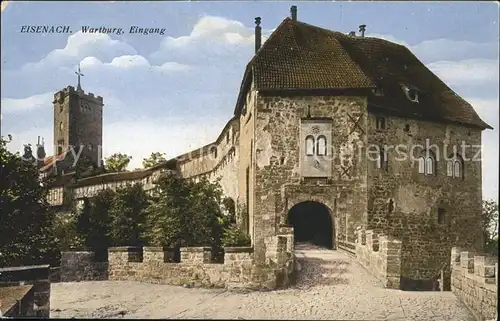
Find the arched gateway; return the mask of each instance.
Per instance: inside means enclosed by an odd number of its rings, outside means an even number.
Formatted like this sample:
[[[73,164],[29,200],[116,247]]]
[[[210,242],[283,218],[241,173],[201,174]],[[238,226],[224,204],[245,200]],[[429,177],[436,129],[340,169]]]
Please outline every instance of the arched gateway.
[[[336,248],[335,243],[335,231],[330,209],[328,207],[321,203],[313,201],[304,201],[293,206],[289,211],[287,217],[287,224],[293,226],[294,230],[294,237],[296,242],[308,242],[331,249]]]

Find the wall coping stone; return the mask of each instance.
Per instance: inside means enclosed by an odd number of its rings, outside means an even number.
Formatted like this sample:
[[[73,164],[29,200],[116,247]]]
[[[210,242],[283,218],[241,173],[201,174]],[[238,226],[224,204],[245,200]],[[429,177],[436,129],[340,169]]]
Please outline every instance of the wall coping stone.
[[[140,252],[140,249],[142,248],[135,246],[123,246],[119,247],[112,247],[108,248],[108,252]]]
[[[197,252],[210,251],[213,249],[210,247],[181,247],[180,250],[182,252]]]
[[[0,282],[13,282],[33,280],[44,279],[49,279],[50,271],[50,265],[46,265],[28,266],[18,267],[14,267],[0,268]]]
[[[249,246],[242,246],[238,247],[224,247],[224,252],[227,253],[253,253],[254,250],[253,247]]]
[[[20,271],[24,270],[41,269],[49,268],[51,266],[48,264],[44,265],[42,265],[26,266],[14,267],[10,267],[0,268],[0,272]]]
[[[152,252],[174,252],[175,250],[175,248],[165,247],[160,247],[162,246],[157,247],[151,246],[145,246],[147,247],[143,247],[143,251]]]

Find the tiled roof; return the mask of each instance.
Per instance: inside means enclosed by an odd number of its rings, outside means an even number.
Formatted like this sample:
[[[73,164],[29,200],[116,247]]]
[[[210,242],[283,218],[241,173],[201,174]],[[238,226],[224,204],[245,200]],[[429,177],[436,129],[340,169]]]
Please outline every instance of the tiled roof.
[[[377,88],[382,89],[383,96],[369,95],[369,107],[372,111],[389,112],[406,117],[415,117],[429,120],[455,122],[485,128],[492,128],[481,120],[471,105],[456,94],[411,53],[406,47],[378,38],[349,36],[342,33],[328,30],[286,18],[258,51],[247,66],[236,105],[235,114],[240,112],[252,78],[256,90],[321,90]],[[418,88],[419,102],[415,103],[408,99],[402,88],[403,85]]]

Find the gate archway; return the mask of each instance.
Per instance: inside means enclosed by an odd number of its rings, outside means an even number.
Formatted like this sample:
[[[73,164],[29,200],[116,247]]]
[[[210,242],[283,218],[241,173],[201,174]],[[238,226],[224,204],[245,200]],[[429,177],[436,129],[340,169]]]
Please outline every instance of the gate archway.
[[[287,220],[287,224],[293,226],[294,230],[294,237],[296,242],[308,242],[331,249],[335,248],[334,222],[332,219],[330,209],[325,205],[321,203],[313,201],[305,201],[295,205],[288,211]]]

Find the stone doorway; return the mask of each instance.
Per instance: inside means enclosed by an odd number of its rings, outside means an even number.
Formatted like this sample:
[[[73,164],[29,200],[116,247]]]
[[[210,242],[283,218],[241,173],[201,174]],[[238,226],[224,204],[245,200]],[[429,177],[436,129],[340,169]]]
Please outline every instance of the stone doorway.
[[[321,203],[313,201],[304,201],[293,206],[289,211],[287,217],[287,224],[293,226],[295,242],[309,242],[330,249],[335,249],[334,238],[334,229],[330,211],[328,207]]]

